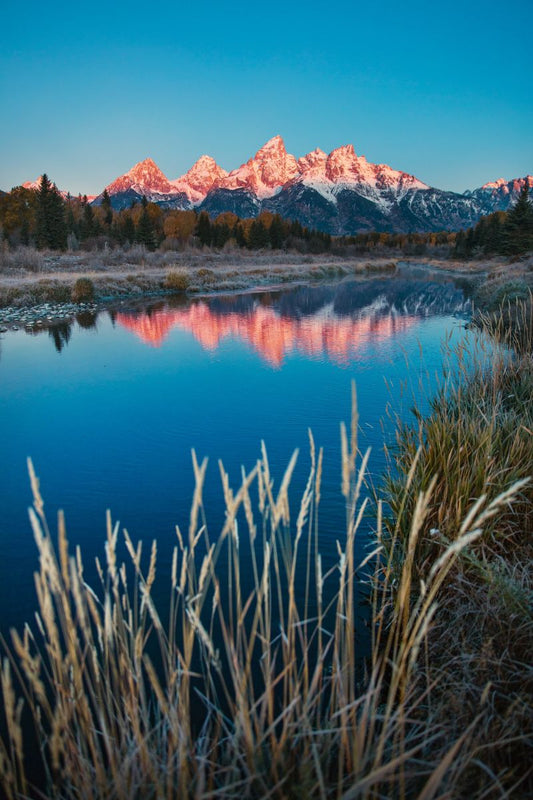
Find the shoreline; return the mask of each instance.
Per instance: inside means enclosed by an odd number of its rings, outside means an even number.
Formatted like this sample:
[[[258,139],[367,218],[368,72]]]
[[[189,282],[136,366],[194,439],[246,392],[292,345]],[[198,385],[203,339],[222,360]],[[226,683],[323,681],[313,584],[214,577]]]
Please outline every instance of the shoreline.
[[[278,290],[286,287],[352,277],[380,277],[418,272],[427,277],[439,276],[469,281],[479,307],[489,307],[505,285],[515,288],[522,285],[527,292],[533,285],[533,269],[527,260],[510,264],[501,259],[470,261],[466,262],[426,257],[407,258],[361,257],[344,259],[321,255],[271,254],[248,256],[240,254],[181,253],[165,254],[163,263],[154,265],[125,263],[119,266],[94,264],[94,253],[85,253],[81,256],[64,255],[45,258],[47,270],[36,272],[21,268],[0,274],[0,333],[25,327],[32,328],[65,321],[81,313],[93,313],[123,302],[162,299],[178,294],[190,297],[239,292]],[[72,293],[75,285],[81,278],[89,280],[94,294],[80,302],[74,302]]]

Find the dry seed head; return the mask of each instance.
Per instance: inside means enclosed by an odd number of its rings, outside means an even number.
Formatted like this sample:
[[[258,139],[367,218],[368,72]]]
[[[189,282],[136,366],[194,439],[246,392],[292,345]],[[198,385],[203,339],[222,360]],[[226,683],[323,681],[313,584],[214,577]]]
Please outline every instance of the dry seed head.
[[[157,543],[154,538],[152,544],[149,569],[148,576],[146,583],[147,591],[149,592],[152,586],[155,579],[156,571],[157,549]]]
[[[40,492],[40,483],[35,473],[33,465],[32,459],[28,457],[27,463],[34,503],[35,508],[40,517],[44,512],[44,504]]]

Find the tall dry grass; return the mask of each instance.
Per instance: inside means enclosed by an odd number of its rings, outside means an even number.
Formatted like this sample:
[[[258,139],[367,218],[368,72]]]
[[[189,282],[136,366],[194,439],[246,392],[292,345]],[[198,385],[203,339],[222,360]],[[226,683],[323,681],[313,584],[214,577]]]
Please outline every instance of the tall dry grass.
[[[361,495],[368,454],[358,463],[355,407],[349,432],[342,425],[342,500],[346,507],[346,528],[334,567],[325,572],[318,548],[318,510],[320,502],[322,457],[310,436],[311,469],[297,512],[292,513],[289,490],[296,452],[276,490],[265,447],[255,466],[234,489],[222,465],[220,469],[226,508],[225,524],[215,537],[208,530],[202,497],[207,464],[192,457],[196,482],[187,532],[177,529],[165,619],[153,598],[157,569],[157,543],[153,541],[149,555],[108,517],[104,560],[98,563],[100,586],[86,583],[81,551],[69,551],[64,517],[59,513],[56,546],[49,529],[37,478],[29,464],[34,501],[30,516],[41,565],[35,579],[39,610],[34,624],[12,634],[12,644],[2,663],[1,688],[7,735],[0,741],[0,780],[9,800],[33,795],[48,798],[322,798],[436,798],[460,796],[462,781],[473,760],[484,761],[470,746],[475,721],[451,740],[430,702],[436,687],[422,667],[428,632],[438,612],[442,589],[461,552],[481,537],[485,525],[502,509],[515,502],[524,485],[519,482],[492,500],[481,498],[467,510],[451,543],[422,576],[414,561],[419,543],[427,534],[435,480],[419,495],[410,515],[404,562],[399,577],[385,554],[382,505],[376,506],[375,545],[364,561],[373,568],[371,651],[364,662],[356,644],[358,571],[354,545],[367,504]],[[41,769],[39,796],[31,781],[36,763]],[[120,539],[128,552],[126,561],[119,560]],[[415,463],[408,479],[414,481]]]
[[[476,797],[533,797],[533,769],[530,762],[533,745],[533,587],[531,566],[533,562],[533,317],[531,299],[504,305],[498,313],[478,314],[477,322],[486,343],[481,350],[459,352],[455,367],[432,400],[429,413],[425,416],[415,409],[416,423],[399,425],[386,492],[391,512],[384,541],[397,579],[411,551],[409,522],[421,493],[432,487],[427,509],[427,526],[418,539],[413,555],[414,597],[429,568],[450,550],[477,502],[484,502],[491,511],[483,526],[483,532],[471,548],[464,549],[446,578],[446,591],[442,593],[436,623],[428,636],[425,672],[428,683],[434,682],[432,703],[452,739],[472,724],[472,762],[462,778],[464,794]],[[513,503],[499,502],[509,489],[515,494]]]

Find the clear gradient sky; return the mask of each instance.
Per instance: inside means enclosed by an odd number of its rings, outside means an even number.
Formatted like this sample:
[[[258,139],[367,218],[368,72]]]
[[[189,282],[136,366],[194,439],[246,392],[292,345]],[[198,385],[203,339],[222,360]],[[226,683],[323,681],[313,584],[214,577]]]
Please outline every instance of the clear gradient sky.
[[[94,194],[136,162],[151,156],[171,180],[181,174],[203,153],[211,154],[226,170],[237,167],[275,134],[281,134],[289,151],[299,156],[318,146],[326,151],[351,142],[357,153],[404,170],[439,188],[461,191],[500,177],[508,179],[533,173],[533,113],[531,43],[533,8],[532,0],[451,0],[445,4],[428,0],[369,0],[362,2],[201,2],[48,2],[28,0],[4,5],[0,28],[0,188],[7,190],[46,171],[61,189]]]

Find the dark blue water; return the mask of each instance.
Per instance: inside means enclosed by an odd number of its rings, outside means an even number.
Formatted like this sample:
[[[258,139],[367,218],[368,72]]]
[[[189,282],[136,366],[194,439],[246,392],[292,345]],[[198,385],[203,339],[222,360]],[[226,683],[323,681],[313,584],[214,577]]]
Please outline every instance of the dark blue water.
[[[177,524],[186,530],[192,490],[191,448],[210,459],[204,496],[212,539],[224,516],[217,460],[221,458],[236,485],[242,465],[251,469],[259,455],[261,438],[266,442],[273,474],[278,483],[294,449],[301,448],[293,489],[303,488],[309,464],[307,429],[312,428],[317,444],[325,448],[321,512],[321,550],[335,554],[335,540],[343,535],[344,508],[340,491],[339,422],[350,418],[350,381],[357,383],[362,448],[372,446],[371,471],[377,480],[385,467],[382,441],[392,433],[386,414],[388,404],[407,417],[421,375],[435,376],[443,363],[442,342],[450,332],[456,340],[465,335],[463,322],[469,308],[462,291],[450,281],[387,277],[275,291],[116,307],[32,334],[23,330],[6,332],[0,344],[0,431],[2,476],[0,482],[0,629],[31,619],[36,606],[32,574],[38,562],[26,511],[31,499],[25,459],[31,455],[39,478],[52,528],[58,507],[65,510],[70,543],[81,545],[86,565],[103,554],[106,508],[136,540],[158,538],[161,565],[166,573]]]

